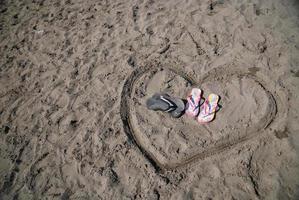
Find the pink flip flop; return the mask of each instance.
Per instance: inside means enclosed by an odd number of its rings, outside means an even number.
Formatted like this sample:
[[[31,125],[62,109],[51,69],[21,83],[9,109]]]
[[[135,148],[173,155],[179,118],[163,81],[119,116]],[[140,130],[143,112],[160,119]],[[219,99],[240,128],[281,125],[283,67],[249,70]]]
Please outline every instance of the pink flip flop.
[[[200,113],[199,114],[197,118],[197,121],[202,124],[205,123],[211,122],[215,117],[216,110],[218,106],[219,96],[215,94],[210,94],[206,100],[205,101],[202,108]]]
[[[185,112],[188,116],[192,117],[196,117],[198,115],[199,111],[201,96],[202,92],[201,90],[197,88],[193,88],[187,98],[187,103],[188,101]]]

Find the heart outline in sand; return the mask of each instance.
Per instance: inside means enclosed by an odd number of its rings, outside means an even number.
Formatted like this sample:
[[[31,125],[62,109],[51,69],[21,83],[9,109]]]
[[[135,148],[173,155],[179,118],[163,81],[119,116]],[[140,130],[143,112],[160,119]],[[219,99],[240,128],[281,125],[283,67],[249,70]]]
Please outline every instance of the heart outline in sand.
[[[261,75],[261,77],[258,76],[250,70],[239,69],[233,66],[223,66],[211,70],[205,74],[197,81],[191,76],[179,68],[147,65],[148,66],[136,68],[126,80],[122,92],[121,97],[120,112],[123,123],[124,130],[130,141],[136,145],[145,157],[154,167],[157,171],[162,173],[166,171],[173,170],[187,165],[197,160],[203,159],[213,155],[227,150],[239,144],[254,138],[267,129],[274,121],[278,113],[278,107],[280,110],[281,114],[286,112],[286,106],[282,105],[280,96],[275,93],[275,88],[271,87],[268,82],[262,80],[267,77]],[[138,135],[134,129],[134,124],[132,123],[131,114],[134,109],[131,105],[132,92],[136,81],[146,73],[156,73],[161,70],[169,70],[173,72],[177,75],[183,78],[193,86],[195,87],[207,81],[210,81],[222,79],[227,79],[232,76],[245,77],[252,79],[263,88],[267,95],[269,101],[266,114],[258,124],[254,127],[252,127],[248,133],[241,137],[230,140],[224,141],[205,150],[188,156],[183,160],[175,162],[168,162],[164,163],[157,158],[153,153],[142,144],[142,140]]]

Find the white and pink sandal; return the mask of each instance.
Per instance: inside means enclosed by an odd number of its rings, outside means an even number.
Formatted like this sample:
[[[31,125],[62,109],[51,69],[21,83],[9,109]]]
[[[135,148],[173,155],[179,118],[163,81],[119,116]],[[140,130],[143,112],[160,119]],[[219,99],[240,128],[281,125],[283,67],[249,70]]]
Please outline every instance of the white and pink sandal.
[[[215,114],[217,110],[218,106],[219,96],[215,94],[210,94],[203,104],[201,111],[198,116],[197,119],[198,122],[202,124],[210,122],[215,118]]]
[[[193,88],[187,98],[187,103],[188,101],[186,108],[185,113],[189,116],[194,118],[195,117],[198,115],[200,106],[200,103],[202,92],[201,90],[197,88]]]

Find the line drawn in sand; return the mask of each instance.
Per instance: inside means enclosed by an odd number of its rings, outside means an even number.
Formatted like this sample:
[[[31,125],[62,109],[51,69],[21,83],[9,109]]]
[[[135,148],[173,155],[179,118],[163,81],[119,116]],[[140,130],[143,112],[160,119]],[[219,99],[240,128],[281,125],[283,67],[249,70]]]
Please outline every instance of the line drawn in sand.
[[[141,152],[146,159],[150,162],[157,172],[161,174],[181,168],[195,162],[228,150],[238,145],[256,137],[267,130],[273,123],[277,119],[284,119],[287,114],[287,107],[285,97],[285,93],[282,88],[277,89],[278,86],[274,86],[274,84],[270,79],[262,73],[252,73],[250,69],[239,69],[234,66],[224,66],[213,69],[200,77],[197,82],[194,78],[179,68],[173,67],[156,66],[146,65],[148,66],[136,68],[130,75],[125,82],[121,95],[120,112],[124,130],[129,139]],[[151,76],[164,70],[167,70],[184,79],[193,87],[199,86],[209,81],[228,81],[234,77],[241,78],[247,78],[256,83],[265,93],[268,99],[264,115],[260,118],[259,122],[245,130],[238,130],[245,133],[237,135],[239,136],[225,138],[202,150],[193,152],[182,158],[177,160],[169,159],[160,159],[156,152],[145,144],[144,136],[139,133],[136,128],[137,125],[132,118],[135,111],[132,103],[133,94],[136,83],[141,77],[147,74]],[[278,115],[283,116],[278,118]]]

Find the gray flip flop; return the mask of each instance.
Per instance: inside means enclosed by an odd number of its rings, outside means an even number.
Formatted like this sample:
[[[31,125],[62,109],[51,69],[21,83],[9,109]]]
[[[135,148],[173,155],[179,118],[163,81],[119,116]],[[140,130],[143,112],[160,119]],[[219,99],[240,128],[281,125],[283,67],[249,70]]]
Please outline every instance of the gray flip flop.
[[[181,116],[184,112],[185,108],[185,104],[184,103],[181,99],[169,96],[168,94],[164,93],[155,93],[153,96],[146,101],[146,105],[148,109],[156,111],[161,111],[170,113],[171,116],[175,118],[177,118]]]

